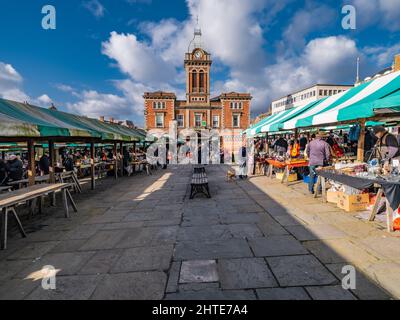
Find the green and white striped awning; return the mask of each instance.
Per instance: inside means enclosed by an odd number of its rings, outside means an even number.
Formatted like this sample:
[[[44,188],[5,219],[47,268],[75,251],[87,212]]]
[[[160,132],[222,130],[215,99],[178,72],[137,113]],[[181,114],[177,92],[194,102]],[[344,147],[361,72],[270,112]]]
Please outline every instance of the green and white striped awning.
[[[268,123],[266,123],[260,127],[260,131],[263,132],[275,132],[280,131],[284,122],[289,120],[304,113],[306,111],[313,107],[317,102],[315,101],[313,102],[308,104],[304,106],[300,107],[293,108],[280,113],[279,113],[277,117]]]
[[[395,110],[399,107],[398,102],[398,95],[400,92],[400,72],[393,72],[393,73],[380,77],[372,81],[361,84],[358,86],[348,90],[318,101],[312,108],[283,123],[280,129],[287,130],[304,127],[321,126],[335,123],[372,117],[376,114],[374,110],[387,107]]]
[[[92,137],[107,140],[131,142],[137,142],[145,139],[145,133],[121,125],[103,122],[96,119],[89,118],[55,110],[47,109],[4,99],[0,99],[0,137],[22,137],[26,138],[47,137]]]

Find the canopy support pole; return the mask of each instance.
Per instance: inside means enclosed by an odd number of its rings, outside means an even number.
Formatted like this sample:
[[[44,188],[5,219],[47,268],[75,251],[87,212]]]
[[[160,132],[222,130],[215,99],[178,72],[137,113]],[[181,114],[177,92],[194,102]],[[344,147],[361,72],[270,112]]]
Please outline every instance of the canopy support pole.
[[[50,166],[49,170],[50,176],[50,183],[55,183],[55,162],[56,164],[55,158],[55,154],[54,141],[50,139],[49,142],[49,154]]]
[[[364,119],[360,120],[360,134],[358,142],[357,155],[357,160],[361,162],[365,161],[364,160],[364,154],[365,136],[365,127],[366,121],[367,120]]]
[[[28,150],[28,176],[29,186],[31,186],[35,185],[35,179],[36,171],[35,158],[34,141],[31,139],[29,139],[27,144]]]
[[[91,189],[94,190],[95,188],[95,165],[94,161],[95,157],[95,147],[94,142],[90,142],[90,155],[91,173]]]
[[[118,167],[117,150],[117,142],[114,142],[114,167],[115,179],[119,178],[118,177]]]
[[[123,147],[123,142],[120,142],[120,174],[122,178],[124,174],[124,161],[123,156],[124,158]]]
[[[294,137],[295,141],[298,139],[299,133],[298,129],[297,127],[294,131]]]

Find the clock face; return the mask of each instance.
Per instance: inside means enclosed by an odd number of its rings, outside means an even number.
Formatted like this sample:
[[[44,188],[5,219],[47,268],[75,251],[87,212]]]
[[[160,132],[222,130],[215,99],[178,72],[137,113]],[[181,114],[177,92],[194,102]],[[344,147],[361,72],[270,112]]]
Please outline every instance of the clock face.
[[[196,51],[194,55],[196,56],[194,57],[198,59],[201,58],[202,54],[201,51]]]

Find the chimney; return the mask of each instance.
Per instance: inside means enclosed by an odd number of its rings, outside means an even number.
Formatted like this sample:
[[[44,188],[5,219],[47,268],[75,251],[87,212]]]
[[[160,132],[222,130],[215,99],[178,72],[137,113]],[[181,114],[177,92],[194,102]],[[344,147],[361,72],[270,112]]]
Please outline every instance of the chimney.
[[[394,71],[400,71],[400,54],[396,54],[398,55],[395,55],[394,62]]]
[[[104,116],[100,116],[99,119],[102,123],[103,122],[105,121],[105,117]]]

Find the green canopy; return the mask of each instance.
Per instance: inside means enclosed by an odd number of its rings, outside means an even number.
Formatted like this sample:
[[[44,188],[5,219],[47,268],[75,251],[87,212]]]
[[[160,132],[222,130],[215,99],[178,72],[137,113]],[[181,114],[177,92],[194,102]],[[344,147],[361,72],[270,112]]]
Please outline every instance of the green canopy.
[[[99,120],[50,109],[41,108],[24,103],[20,103],[4,99],[0,99],[0,136],[5,137],[91,137],[100,138],[103,140],[113,140],[131,142],[137,142],[145,139],[145,133],[140,131],[117,124],[103,122]]]
[[[361,84],[353,88],[348,90],[318,101],[314,106],[305,112],[283,123],[281,129],[285,130],[304,127],[321,126],[343,121],[354,120],[376,116],[374,110],[388,107],[394,110],[399,107],[398,100],[398,95],[400,88],[400,72],[394,72],[389,74]]]

